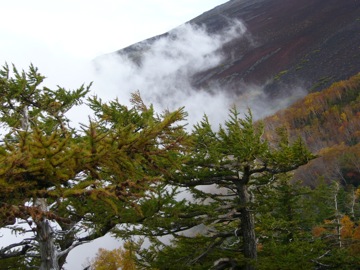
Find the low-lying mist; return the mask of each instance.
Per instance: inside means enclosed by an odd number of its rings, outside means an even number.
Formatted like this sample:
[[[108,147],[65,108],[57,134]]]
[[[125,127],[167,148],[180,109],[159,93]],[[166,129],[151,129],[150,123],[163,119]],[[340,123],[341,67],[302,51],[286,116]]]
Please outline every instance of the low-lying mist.
[[[130,54],[113,53],[99,58],[95,60],[97,71],[94,87],[101,90],[97,94],[104,98],[113,98],[117,96],[121,101],[128,102],[131,93],[138,90],[145,102],[153,104],[156,110],[173,109],[184,106],[189,115],[188,120],[191,125],[199,121],[205,113],[214,124],[222,122],[228,113],[229,107],[233,105],[236,98],[223,89],[195,89],[191,84],[192,76],[196,73],[203,71],[221,64],[225,57],[220,50],[223,44],[235,38],[243,37],[247,28],[239,21],[233,21],[222,33],[210,35],[204,27],[197,27],[187,24],[181,26],[149,44],[142,42],[135,51]]]
[[[140,91],[142,97],[147,104],[152,103],[157,111],[162,111],[166,109],[173,110],[179,107],[185,106],[185,110],[189,113],[188,121],[191,127],[200,120],[205,113],[215,127],[226,119],[229,108],[235,105],[241,113],[246,112],[250,107],[255,118],[260,118],[288,105],[295,99],[304,95],[304,91],[299,87],[292,90],[290,96],[271,101],[267,99],[262,86],[238,85],[243,89],[240,95],[227,90],[222,85],[214,83],[208,88],[194,88],[191,83],[194,74],[205,71],[222,64],[225,58],[221,49],[223,44],[234,39],[243,40],[251,38],[251,34],[247,32],[245,25],[240,21],[233,21],[219,34],[209,34],[204,27],[194,26],[190,24],[185,24],[156,39],[139,43],[134,48],[129,54],[119,52],[100,57],[95,60],[96,70],[94,85],[98,95],[105,99],[119,98],[122,102],[127,103],[132,92]]]

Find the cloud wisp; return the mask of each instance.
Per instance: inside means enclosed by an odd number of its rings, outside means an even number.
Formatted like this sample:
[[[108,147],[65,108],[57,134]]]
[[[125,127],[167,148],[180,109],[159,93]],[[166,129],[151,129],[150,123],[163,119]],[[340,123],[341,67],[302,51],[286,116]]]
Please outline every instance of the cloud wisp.
[[[100,89],[99,96],[110,99],[116,96],[125,101],[129,99],[130,93],[139,90],[146,103],[151,103],[160,111],[167,109],[172,110],[184,106],[189,115],[190,125],[198,122],[205,112],[214,123],[222,122],[228,112],[228,108],[234,103],[234,98],[222,89],[202,89],[196,88],[192,85],[193,75],[221,64],[224,58],[220,50],[223,44],[237,38],[244,36],[247,28],[239,21],[234,21],[219,34],[209,34],[204,27],[195,26],[187,24],[181,26],[150,43],[143,41],[131,54],[110,54],[95,60],[97,68],[94,87]]]

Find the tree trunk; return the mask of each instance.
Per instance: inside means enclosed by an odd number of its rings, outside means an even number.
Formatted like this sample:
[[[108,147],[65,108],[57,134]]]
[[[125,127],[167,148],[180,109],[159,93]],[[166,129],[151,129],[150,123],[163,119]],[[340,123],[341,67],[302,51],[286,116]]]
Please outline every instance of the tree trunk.
[[[337,225],[336,223],[336,228],[339,245],[340,248],[342,248],[341,230],[341,223],[340,218],[341,216],[338,207],[338,200],[337,198],[339,190],[339,183],[337,182],[335,182],[336,188],[334,196],[335,214]]]
[[[254,218],[249,207],[250,197],[247,189],[247,185],[242,183],[238,183],[237,188],[238,194],[240,201],[239,211],[241,215],[241,220],[240,229],[242,234],[243,246],[243,253],[245,258],[249,260],[246,265],[244,269],[251,270],[255,269],[252,263],[254,261],[257,259],[257,252],[255,231]]]
[[[39,270],[59,270],[60,268],[58,262],[57,253],[57,249],[54,242],[53,231],[47,219],[43,218],[41,221],[37,222],[37,240],[39,244],[41,263]]]

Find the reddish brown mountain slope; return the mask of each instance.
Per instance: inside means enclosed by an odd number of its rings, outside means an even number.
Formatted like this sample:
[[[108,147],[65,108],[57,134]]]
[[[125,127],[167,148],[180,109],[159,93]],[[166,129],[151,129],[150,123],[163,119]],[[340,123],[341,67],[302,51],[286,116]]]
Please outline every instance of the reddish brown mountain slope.
[[[231,63],[231,67],[224,69],[218,68],[212,79],[219,79],[226,83],[231,78],[237,77],[236,81],[243,81],[253,83],[264,83],[270,79],[267,89],[272,90],[283,89],[283,85],[291,85],[300,81],[308,88],[320,89],[329,85],[333,82],[350,77],[360,71],[360,1],[356,0],[264,0],[257,1],[248,0],[234,0],[226,3],[194,19],[192,23],[207,25],[210,31],[219,31],[225,25],[227,20],[235,18],[241,20],[245,23],[255,42],[255,46],[239,46],[241,40],[234,40],[224,46],[224,50],[229,57],[225,60],[227,64]]]
[[[320,90],[339,80],[346,79],[360,71],[360,0],[232,0],[209,11],[190,21],[190,24],[205,25],[209,32],[216,33],[228,26],[230,20],[237,19],[243,21],[246,26],[251,37],[251,42],[247,42],[242,39],[235,39],[225,44],[222,49],[225,56],[223,63],[217,67],[198,74],[194,74],[193,85],[202,86],[215,82],[232,91],[239,91],[243,82],[254,84],[266,84],[265,88],[271,96],[275,96],[295,85],[300,84],[310,90]],[[120,53],[138,51],[143,45],[148,44],[162,36],[158,36],[120,51]]]

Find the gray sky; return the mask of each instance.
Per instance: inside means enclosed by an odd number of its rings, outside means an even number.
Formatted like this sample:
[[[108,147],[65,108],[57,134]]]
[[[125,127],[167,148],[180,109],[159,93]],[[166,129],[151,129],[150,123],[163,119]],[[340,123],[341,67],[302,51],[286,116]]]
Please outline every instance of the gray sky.
[[[31,62],[48,78],[45,82],[45,86],[59,85],[69,88],[74,88],[94,80],[85,70],[91,61],[98,56],[115,51],[137,42],[168,31],[178,26],[212,8],[228,1],[222,0],[185,0],[179,1],[157,0],[105,0],[101,1],[89,0],[0,0],[1,5],[0,28],[0,65],[14,63],[18,69],[26,69]],[[108,237],[104,240],[98,240],[90,244],[79,247],[70,253],[66,270],[78,270],[88,257],[93,257],[98,248],[102,247],[110,249],[118,247],[119,243]],[[206,35],[201,42],[206,48],[208,41]],[[150,81],[157,80],[156,76],[150,74]],[[200,33],[194,32],[199,38],[204,36]],[[0,241],[4,244],[7,240],[3,237]],[[94,92],[101,97],[103,93],[96,93],[96,86]],[[148,85],[147,81],[139,86]],[[13,242],[17,239],[6,239]],[[108,91],[113,91],[112,85]],[[216,43],[210,45],[216,47]],[[149,74],[142,70],[143,74]],[[105,85],[99,82],[99,86]]]
[[[94,82],[92,89],[94,94],[103,95],[110,99],[119,96],[118,91],[114,89],[113,84],[106,83],[104,77],[99,78],[97,74],[93,73],[91,61],[99,56],[116,51],[127,46],[170,30],[215,7],[226,2],[225,0],[186,0],[178,1],[156,0],[105,0],[101,1],[89,0],[0,0],[1,7],[0,26],[0,65],[9,64],[15,64],[16,68],[26,70],[31,63],[39,68],[40,73],[48,77],[44,83],[47,87],[54,88],[58,85],[71,89],[77,88],[84,83]],[[121,90],[128,92],[142,89],[125,86],[130,88]],[[87,120],[85,113],[79,121]],[[124,103],[128,99],[124,96]],[[115,83],[122,83],[127,80]]]
[[[179,1],[157,0],[105,0],[101,1],[89,0],[0,0],[1,6],[0,27],[0,63],[8,62],[26,68],[30,62],[37,66],[46,74],[46,67],[62,64],[65,59],[69,62],[83,60],[90,60],[100,55],[117,50],[142,40],[165,32],[193,18],[210,9],[228,1],[220,0],[185,0]]]

